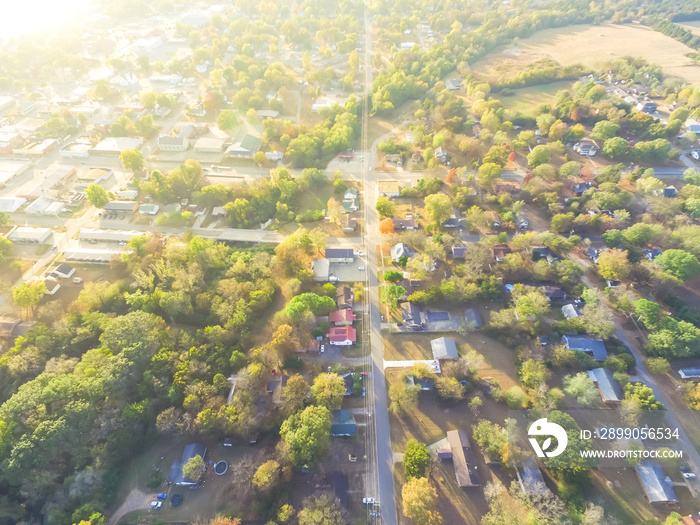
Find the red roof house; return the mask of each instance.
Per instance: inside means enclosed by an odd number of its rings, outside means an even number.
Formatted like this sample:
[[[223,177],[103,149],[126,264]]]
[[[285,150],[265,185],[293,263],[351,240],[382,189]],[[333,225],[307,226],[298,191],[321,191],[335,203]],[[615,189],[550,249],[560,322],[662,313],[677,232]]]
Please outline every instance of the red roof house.
[[[335,324],[336,326],[345,325],[351,325],[356,318],[351,309],[345,309],[341,310],[334,311],[329,314],[329,322]]]
[[[332,327],[327,335],[331,345],[342,346],[349,346],[356,342],[356,330],[352,326],[347,325],[341,326]]]

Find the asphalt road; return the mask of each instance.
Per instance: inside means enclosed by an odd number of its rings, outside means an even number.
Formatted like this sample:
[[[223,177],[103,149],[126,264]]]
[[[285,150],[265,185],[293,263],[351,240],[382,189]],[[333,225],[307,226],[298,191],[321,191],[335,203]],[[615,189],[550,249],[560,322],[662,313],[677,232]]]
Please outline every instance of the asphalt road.
[[[375,207],[377,198],[377,171],[369,171],[370,166],[364,165],[368,168],[363,174],[364,182],[364,198],[366,247],[368,255],[369,326],[371,355],[374,428],[376,446],[373,459],[376,463],[376,478],[369,484],[376,492],[375,499],[380,502],[381,523],[388,525],[398,525],[397,509],[394,493],[393,458],[391,447],[387,389],[383,366],[384,344],[381,330],[377,246],[381,240],[379,232],[379,218]],[[373,80],[371,63],[372,57],[372,46],[369,13],[369,2],[365,2],[364,14],[365,36],[365,95],[368,99]],[[368,129],[369,123],[368,104],[364,105],[362,124],[364,129],[362,149],[368,151]],[[372,164],[376,158],[374,143],[368,155],[363,156]]]

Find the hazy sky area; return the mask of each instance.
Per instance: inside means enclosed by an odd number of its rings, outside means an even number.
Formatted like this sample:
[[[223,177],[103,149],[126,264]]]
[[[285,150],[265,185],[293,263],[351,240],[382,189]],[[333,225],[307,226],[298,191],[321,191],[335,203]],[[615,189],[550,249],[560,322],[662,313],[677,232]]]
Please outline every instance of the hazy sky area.
[[[88,0],[28,0],[21,2],[12,2],[8,0],[0,0],[0,5],[4,4],[3,15],[0,19],[0,40],[15,38],[24,34],[47,29],[75,21],[74,17],[82,7],[88,4]]]

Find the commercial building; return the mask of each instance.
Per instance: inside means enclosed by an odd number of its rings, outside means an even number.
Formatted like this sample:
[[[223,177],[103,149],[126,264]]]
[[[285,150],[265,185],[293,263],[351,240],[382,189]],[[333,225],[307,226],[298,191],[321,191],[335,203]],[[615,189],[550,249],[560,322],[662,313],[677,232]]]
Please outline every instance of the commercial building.
[[[15,227],[10,232],[8,235],[9,240],[17,244],[47,244],[50,239],[52,238],[53,232],[50,228]]]

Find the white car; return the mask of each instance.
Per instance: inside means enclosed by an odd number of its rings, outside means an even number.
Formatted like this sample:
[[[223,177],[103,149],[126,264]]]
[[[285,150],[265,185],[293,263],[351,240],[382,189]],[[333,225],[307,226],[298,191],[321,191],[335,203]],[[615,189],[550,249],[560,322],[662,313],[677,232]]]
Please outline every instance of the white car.
[[[365,271],[366,269],[366,267],[362,266],[357,268],[359,269],[357,270],[361,271]]]
[[[325,351],[325,345],[321,345],[320,350],[321,353],[324,353]]]
[[[363,504],[374,504],[375,500],[374,498],[363,498]]]
[[[160,509],[162,506],[163,502],[161,501],[151,501],[150,505],[151,509]]]
[[[695,160],[700,160],[700,153],[698,150],[694,150],[692,151],[691,152],[691,157]]]
[[[694,479],[696,478],[696,474],[691,472],[685,472],[681,475],[683,475],[684,479]]]

